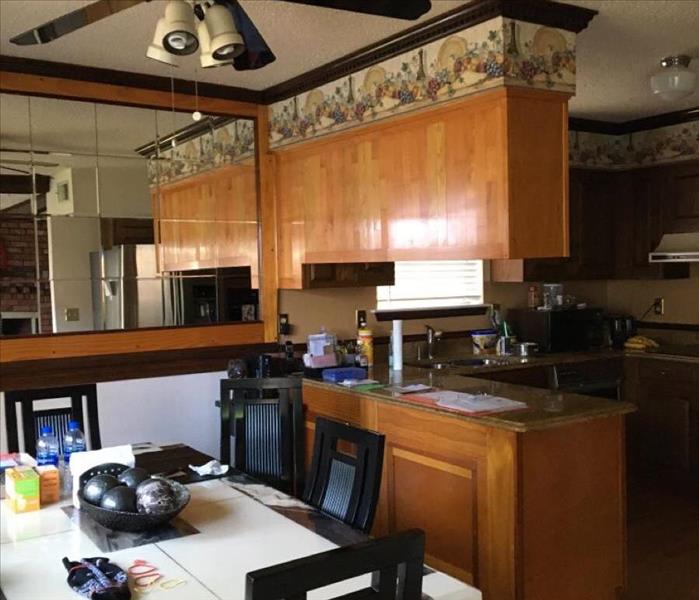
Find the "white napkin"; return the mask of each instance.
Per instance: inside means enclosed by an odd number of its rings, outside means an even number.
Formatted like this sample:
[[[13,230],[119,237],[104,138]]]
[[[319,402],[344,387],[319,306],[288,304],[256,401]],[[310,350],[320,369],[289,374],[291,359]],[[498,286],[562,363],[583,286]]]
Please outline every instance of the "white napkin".
[[[223,475],[228,471],[229,467],[228,465],[222,465],[218,460],[212,460],[201,466],[195,466],[190,464],[189,468],[195,472],[200,476],[217,475]]]
[[[91,451],[79,452],[71,455],[70,462],[70,469],[73,480],[73,504],[77,509],[80,506],[77,498],[77,493],[80,485],[79,478],[83,473],[96,466],[105,463],[118,463],[133,467],[135,464],[135,460],[131,445],[122,445],[120,446],[110,447]]]

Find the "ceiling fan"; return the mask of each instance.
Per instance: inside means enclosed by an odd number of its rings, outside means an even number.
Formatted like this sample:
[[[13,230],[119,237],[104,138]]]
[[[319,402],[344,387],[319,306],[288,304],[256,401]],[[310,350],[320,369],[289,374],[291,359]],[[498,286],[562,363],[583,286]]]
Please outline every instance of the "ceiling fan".
[[[237,70],[258,69],[274,61],[276,57],[237,0],[169,0],[166,6],[165,15],[158,20],[152,44],[148,47],[147,56],[156,60],[177,66],[177,56],[192,54],[201,48],[201,67],[213,67],[231,65]],[[18,45],[44,44],[129,8],[151,0],[99,0],[13,37],[10,41]],[[431,0],[283,0],[283,1],[408,20],[415,20],[431,9]]]

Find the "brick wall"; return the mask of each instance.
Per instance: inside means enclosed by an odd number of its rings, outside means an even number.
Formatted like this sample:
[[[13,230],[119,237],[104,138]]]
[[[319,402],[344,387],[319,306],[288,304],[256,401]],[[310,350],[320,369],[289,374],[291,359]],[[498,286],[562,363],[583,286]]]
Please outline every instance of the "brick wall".
[[[40,295],[40,311],[41,333],[52,333],[51,303],[48,267],[48,241],[47,224],[45,219],[36,219],[38,239],[40,274],[40,282],[36,281],[35,224],[32,215],[3,215],[0,219],[0,308],[1,312],[37,312],[37,289]]]

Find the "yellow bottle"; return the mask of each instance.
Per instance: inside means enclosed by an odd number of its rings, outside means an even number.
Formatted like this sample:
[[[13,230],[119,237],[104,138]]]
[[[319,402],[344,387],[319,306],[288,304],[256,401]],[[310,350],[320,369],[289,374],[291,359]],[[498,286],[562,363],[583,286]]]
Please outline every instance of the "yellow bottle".
[[[366,359],[366,365],[370,367],[373,366],[374,359],[373,336],[372,330],[367,328],[362,328],[358,330],[357,343],[359,347],[360,355],[363,355]]]

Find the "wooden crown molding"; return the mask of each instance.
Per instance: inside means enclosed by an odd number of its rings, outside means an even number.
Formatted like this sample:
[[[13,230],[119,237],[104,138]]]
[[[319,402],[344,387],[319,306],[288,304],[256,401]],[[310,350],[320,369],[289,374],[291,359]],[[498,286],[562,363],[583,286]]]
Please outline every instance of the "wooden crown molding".
[[[521,20],[575,32],[579,32],[586,27],[597,11],[549,0],[476,0],[425,21],[303,74],[260,91],[237,87],[199,82],[198,87],[199,96],[259,104],[269,104],[286,99],[435,40],[498,16]],[[165,92],[171,92],[171,79],[167,77],[9,56],[0,55],[0,71],[115,85]],[[194,81],[174,79],[175,92],[194,96]]]
[[[172,82],[169,77],[156,76],[138,73],[33,59],[4,55],[0,55],[0,71],[34,75],[54,78],[75,80],[94,83],[101,83],[170,93],[172,84],[177,94],[195,95],[195,84],[192,80],[176,79]],[[257,104],[262,102],[261,92],[245,88],[197,82],[199,96]]]
[[[597,120],[571,117],[569,121],[569,130],[574,131],[597,133],[612,135],[623,135],[699,120],[699,106],[691,108],[617,123]]]

